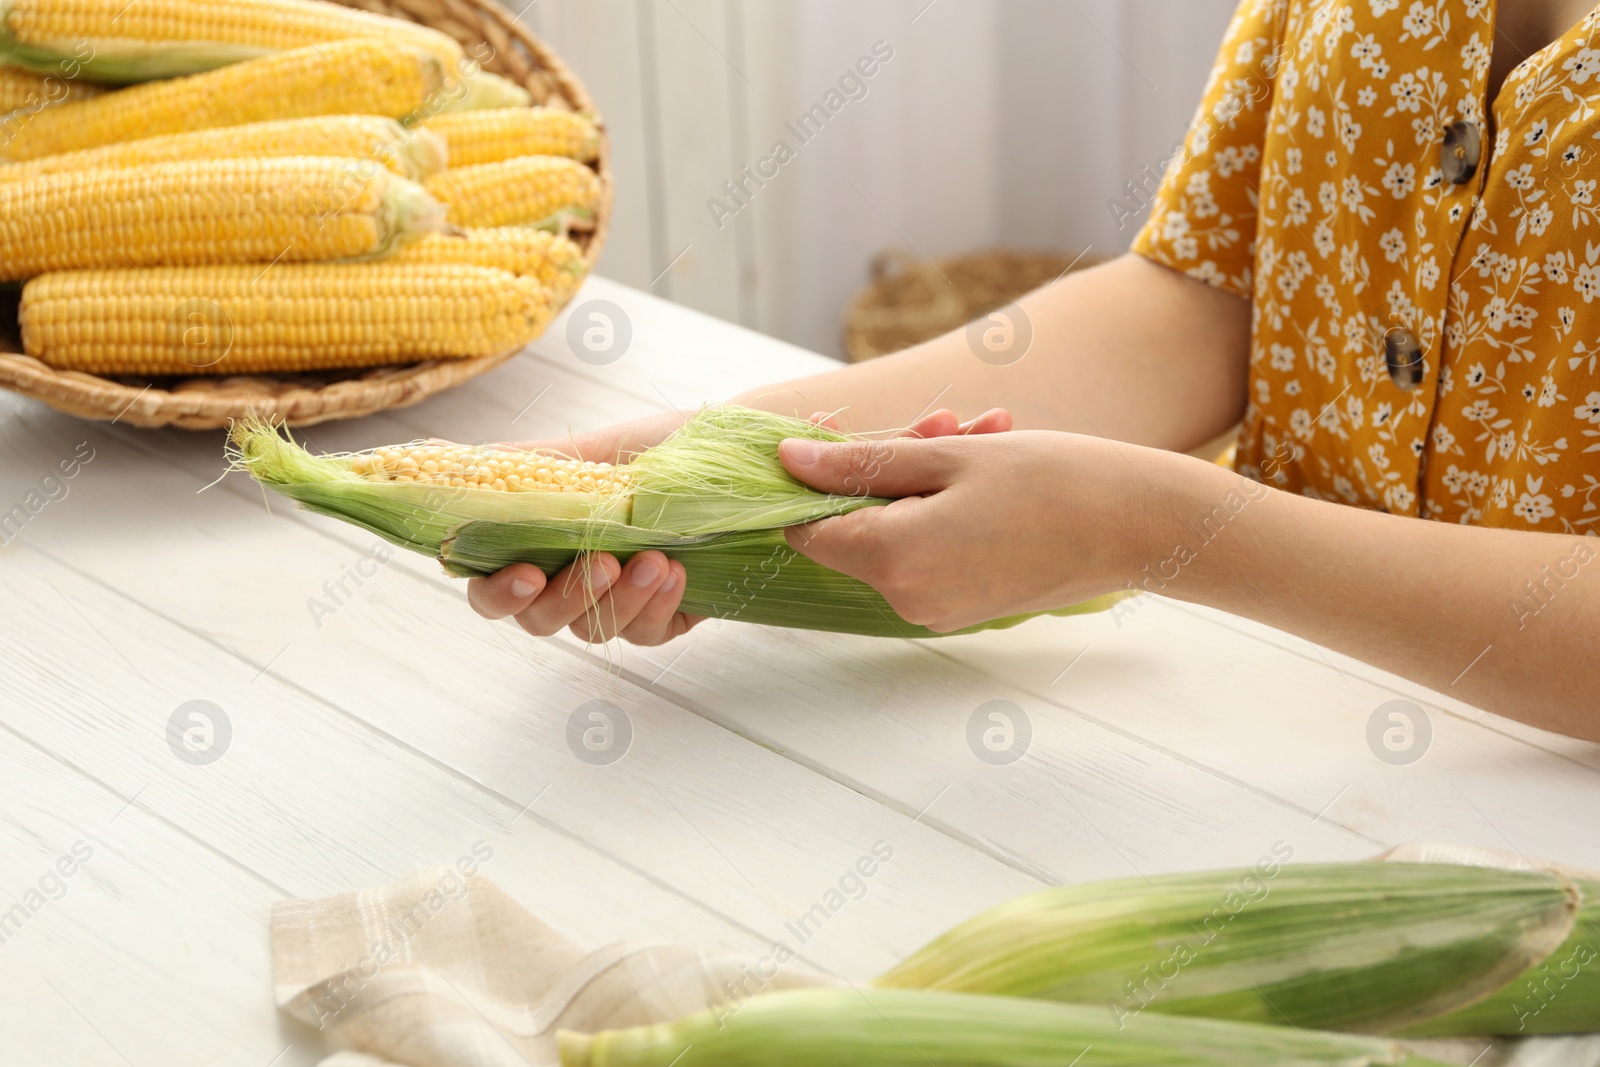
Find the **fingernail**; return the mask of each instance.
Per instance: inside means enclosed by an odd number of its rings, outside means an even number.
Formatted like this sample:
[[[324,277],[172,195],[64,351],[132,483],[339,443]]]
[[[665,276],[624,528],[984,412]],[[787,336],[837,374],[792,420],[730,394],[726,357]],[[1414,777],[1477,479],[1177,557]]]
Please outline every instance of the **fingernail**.
[[[650,561],[644,561],[634,566],[631,573],[630,580],[635,587],[645,588],[653,584],[659,576],[660,572],[659,566]]]
[[[596,564],[589,568],[587,584],[590,592],[598,592],[608,587],[612,581],[612,576],[606,567]]]
[[[678,577],[676,572],[669,569],[669,574],[658,591],[660,593],[669,593],[675,588],[678,583]]]
[[[814,465],[820,457],[820,446],[818,442],[802,439],[787,439],[781,443],[781,447],[788,459],[796,465],[805,466]]]
[[[536,591],[536,586],[526,580],[518,579],[514,579],[510,585],[510,589],[514,596],[518,598],[526,598],[532,596]]]

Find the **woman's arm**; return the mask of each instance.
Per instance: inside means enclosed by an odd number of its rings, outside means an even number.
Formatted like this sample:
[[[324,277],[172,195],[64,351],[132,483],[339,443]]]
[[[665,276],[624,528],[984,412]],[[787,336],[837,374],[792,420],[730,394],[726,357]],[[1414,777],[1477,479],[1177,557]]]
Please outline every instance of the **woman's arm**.
[[[947,631],[1016,612],[1056,608],[1119,588],[1138,588],[1241,615],[1322,644],[1492,711],[1541,727],[1600,742],[1600,542],[1576,536],[1464,527],[1371,512],[1283,493],[1191,457],[1072,434],[1020,433],[988,437],[841,445],[788,441],[779,450],[791,472],[818,489],[874,493],[905,499],[789,530],[790,545],[823,564],[868,581],[909,621]]]
[[[1031,327],[1029,346],[992,352],[990,363],[979,357],[966,329],[956,330],[896,354],[803,379],[750,391],[734,402],[803,418],[820,411],[841,412],[841,423],[857,432],[900,427],[935,407],[950,407],[967,415],[1002,406],[1012,413],[1016,428],[1068,430],[1179,451],[1192,450],[1236,425],[1245,407],[1250,309],[1245,300],[1130,253],[1097,268],[1070,274],[1016,302],[1028,324],[1012,323],[1015,338]]]

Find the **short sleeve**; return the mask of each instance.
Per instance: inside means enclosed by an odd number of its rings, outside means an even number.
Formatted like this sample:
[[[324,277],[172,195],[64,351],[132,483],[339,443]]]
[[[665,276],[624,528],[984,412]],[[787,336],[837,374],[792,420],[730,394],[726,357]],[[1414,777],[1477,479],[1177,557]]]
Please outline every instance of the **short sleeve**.
[[[1247,298],[1251,295],[1259,179],[1288,0],[1243,0],[1230,24],[1195,117],[1183,144],[1168,164],[1147,221],[1133,243],[1133,251],[1156,262]]]

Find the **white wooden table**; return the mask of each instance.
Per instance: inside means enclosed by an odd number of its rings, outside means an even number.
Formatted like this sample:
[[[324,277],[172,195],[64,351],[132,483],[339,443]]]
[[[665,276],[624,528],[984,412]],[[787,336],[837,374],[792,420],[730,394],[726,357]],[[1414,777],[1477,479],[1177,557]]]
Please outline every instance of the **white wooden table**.
[[[762,952],[881,840],[894,854],[802,950],[814,966],[867,977],[976,910],[1050,883],[1250,863],[1284,841],[1298,861],[1359,859],[1402,841],[1450,840],[1600,867],[1600,748],[1522,728],[1275,631],[1153,597],[1120,616],[1038,620],[1006,633],[914,643],[710,623],[664,649],[588,648],[569,638],[541,641],[478,619],[432,560],[401,553],[377,567],[363,562],[376,542],[356,528],[296,511],[236,474],[211,487],[222,465],[220,434],[159,433],[81,422],[9,395],[0,397],[0,510],[20,502],[85,441],[94,452],[0,552],[0,1060],[8,1064],[283,1065],[315,1063],[317,1040],[273,1011],[266,925],[271,901],[370,886],[489,847],[484,872],[543,918],[587,945],[643,937]],[[525,356],[457,391],[403,411],[306,432],[315,447],[341,450],[431,435],[473,441],[552,435],[709,399],[823,367],[821,358],[596,278],[576,300],[610,299],[632,319],[632,348],[607,367],[576,360],[561,319]],[[622,708],[633,734],[624,757],[603,766],[577,758],[567,742],[569,717],[591,699]],[[1414,763],[1387,749],[1369,745],[1369,720],[1389,701],[1412,701],[1432,736]],[[209,701],[227,720],[204,764],[179,757],[168,743],[168,722],[189,701]],[[968,743],[973,713],[993,701],[1032,737],[1010,764]],[[350,571],[373,572],[336,601],[324,590]],[[75,846],[90,857],[65,878],[51,871]]]

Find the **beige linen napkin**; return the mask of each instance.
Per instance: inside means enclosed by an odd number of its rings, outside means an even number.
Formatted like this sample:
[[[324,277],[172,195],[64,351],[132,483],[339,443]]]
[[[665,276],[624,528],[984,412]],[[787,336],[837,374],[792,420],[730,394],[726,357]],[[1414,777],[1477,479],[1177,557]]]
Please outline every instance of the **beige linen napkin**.
[[[668,1021],[705,1009],[731,1011],[751,995],[782,989],[843,984],[778,953],[755,958],[706,953],[682,945],[614,944],[588,953],[530,914],[483,876],[465,877],[454,868],[434,868],[381,887],[318,900],[284,900],[274,905],[271,923],[276,1002],[283,1011],[321,1032],[338,1052],[321,1062],[327,1067],[557,1067],[556,1032],[561,1029],[587,1031]],[[1489,1042],[1483,1039],[1411,1042],[1419,1053],[1474,1067],[1600,1067],[1600,1036]],[[1529,861],[1520,856],[1455,845],[1404,845],[1374,858],[1380,861],[1450,863],[1518,869],[1549,869],[1594,878],[1594,874]]]

